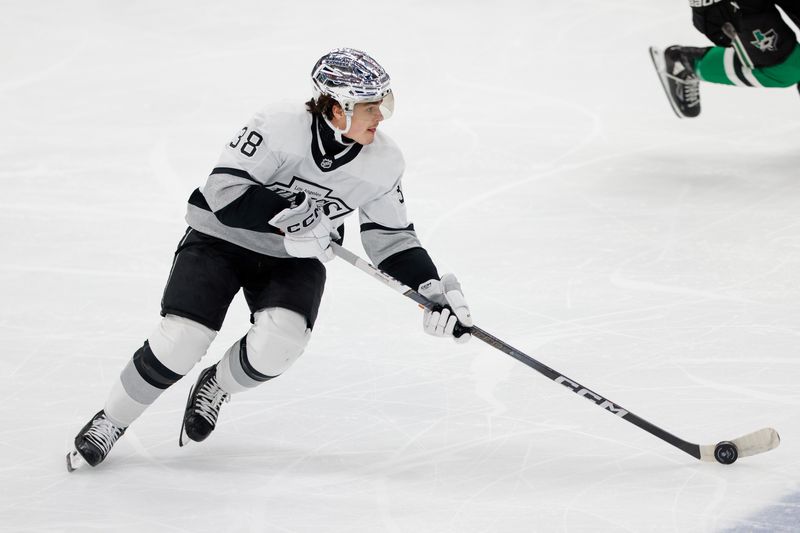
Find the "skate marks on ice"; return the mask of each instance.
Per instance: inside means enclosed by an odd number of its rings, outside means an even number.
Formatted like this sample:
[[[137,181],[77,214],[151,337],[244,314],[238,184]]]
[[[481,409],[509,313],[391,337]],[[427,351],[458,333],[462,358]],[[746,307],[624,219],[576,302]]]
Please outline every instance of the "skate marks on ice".
[[[749,517],[737,521],[736,525],[725,529],[720,533],[795,533],[800,523],[800,492],[795,492],[775,503],[767,506],[759,512]]]

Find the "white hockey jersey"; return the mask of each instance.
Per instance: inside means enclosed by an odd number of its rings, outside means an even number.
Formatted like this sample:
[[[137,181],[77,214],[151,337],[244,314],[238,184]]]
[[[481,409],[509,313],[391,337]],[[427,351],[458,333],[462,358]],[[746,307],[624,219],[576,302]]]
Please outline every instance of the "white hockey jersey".
[[[420,246],[412,224],[408,222],[401,182],[404,166],[402,154],[393,141],[379,130],[370,145],[350,144],[326,154],[326,145],[330,148],[333,133],[328,126],[301,106],[268,108],[256,114],[226,146],[204,186],[194,191],[189,200],[186,220],[192,228],[262,254],[279,257],[288,257],[278,230],[268,224],[268,220],[290,204],[288,199],[302,190],[317,201],[334,224],[339,226],[345,217],[359,209],[362,243],[372,262],[376,264],[399,252]]]

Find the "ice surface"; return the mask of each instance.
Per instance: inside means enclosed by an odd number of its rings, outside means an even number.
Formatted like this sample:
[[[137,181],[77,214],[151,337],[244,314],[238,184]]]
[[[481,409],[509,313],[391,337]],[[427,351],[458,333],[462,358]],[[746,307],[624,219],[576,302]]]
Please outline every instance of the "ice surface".
[[[796,531],[800,516],[800,393],[797,385],[800,338],[800,98],[795,90],[751,90],[702,85],[703,115],[695,120],[677,120],[666,101],[647,54],[647,45],[702,44],[684,0],[624,2],[463,1],[417,2],[97,1],[2,3],[0,43],[1,316],[0,531],[526,532],[531,531]],[[504,340],[680,437],[706,445],[773,425],[784,440],[777,450],[727,466],[699,462],[476,341],[462,346],[424,336],[415,306],[344,262],[332,263],[320,320],[308,351],[286,375],[225,405],[219,430],[201,446],[177,448],[184,397],[203,364],[165,394],[124,436],[102,467],[67,474],[63,458],[76,431],[101,407],[114,378],[158,321],[159,302],[190,191],[204,180],[224,143],[256,109],[274,100],[303,100],[309,95],[308,71],[319,55],[336,46],[360,46],[375,55],[393,75],[398,112],[381,127],[401,145],[407,161],[405,196],[418,233],[442,270],[458,273],[478,324]],[[205,363],[210,364],[248,328],[246,305],[238,298]],[[352,219],[347,246],[363,255]]]

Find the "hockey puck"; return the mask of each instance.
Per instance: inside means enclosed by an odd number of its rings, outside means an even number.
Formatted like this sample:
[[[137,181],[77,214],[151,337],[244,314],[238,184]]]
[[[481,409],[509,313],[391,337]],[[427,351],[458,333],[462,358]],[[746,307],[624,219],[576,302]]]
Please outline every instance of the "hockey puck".
[[[732,464],[738,459],[738,450],[736,446],[733,442],[723,441],[717,444],[714,451],[714,456],[717,461],[722,464]]]

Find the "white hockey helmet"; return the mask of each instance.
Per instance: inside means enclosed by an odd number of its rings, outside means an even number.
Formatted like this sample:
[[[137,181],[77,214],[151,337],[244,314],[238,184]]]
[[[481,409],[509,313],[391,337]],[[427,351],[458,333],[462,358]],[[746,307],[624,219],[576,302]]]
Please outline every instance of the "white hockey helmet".
[[[364,52],[353,48],[337,48],[322,56],[315,65],[311,74],[313,97],[316,102],[321,95],[328,95],[341,105],[346,117],[346,128],[340,132],[344,133],[349,130],[355,104],[381,101],[380,109],[384,118],[390,118],[394,109],[394,98],[390,85],[390,78],[387,72],[370,56]]]

